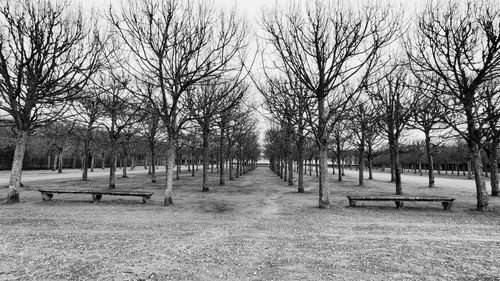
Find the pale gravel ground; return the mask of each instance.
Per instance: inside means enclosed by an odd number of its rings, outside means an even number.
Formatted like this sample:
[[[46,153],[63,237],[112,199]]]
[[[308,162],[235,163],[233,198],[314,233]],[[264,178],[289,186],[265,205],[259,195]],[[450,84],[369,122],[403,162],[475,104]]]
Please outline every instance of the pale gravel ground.
[[[346,170],[346,181],[339,185],[331,175],[332,195],[332,207],[329,211],[316,208],[318,198],[316,178],[307,176],[307,194],[299,194],[266,168],[259,169],[220,188],[215,177],[211,178],[214,187],[210,193],[200,193],[200,179],[185,174],[175,184],[174,207],[161,207],[164,178],[162,173],[158,184],[148,184],[145,175],[134,175],[128,179],[118,179],[118,188],[144,188],[155,192],[152,202],[144,205],[136,198],[103,196],[102,203],[91,205],[89,195],[54,195],[53,202],[42,202],[37,187],[105,186],[105,176],[87,183],[67,179],[29,183],[21,195],[22,203],[18,205],[0,205],[0,280],[319,280],[500,280],[500,198],[490,198],[492,211],[484,214],[473,211],[475,203],[473,182],[465,179],[437,179],[439,188],[429,189],[425,187],[426,177],[403,174],[405,194],[449,195],[458,198],[451,211],[443,211],[440,203],[406,203],[404,209],[398,211],[391,202],[374,202],[360,203],[360,208],[349,208],[345,194],[392,194],[395,187],[388,182],[388,174],[376,173],[374,181],[367,181],[368,187],[356,187],[357,172]],[[7,189],[0,189],[0,193],[5,194]]]

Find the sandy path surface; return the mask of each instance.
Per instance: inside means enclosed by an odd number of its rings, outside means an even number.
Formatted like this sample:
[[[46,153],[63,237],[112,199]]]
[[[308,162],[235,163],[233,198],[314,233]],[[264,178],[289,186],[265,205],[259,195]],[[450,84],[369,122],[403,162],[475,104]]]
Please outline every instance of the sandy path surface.
[[[118,179],[118,188],[135,188],[139,186],[155,192],[149,204],[140,204],[136,198],[103,197],[100,204],[91,204],[89,196],[78,195],[56,196],[51,202],[42,202],[37,191],[29,188],[21,192],[22,204],[0,206],[0,261],[0,280],[285,280],[497,280],[500,275],[500,201],[491,199],[493,211],[485,214],[474,212],[474,191],[467,186],[454,190],[455,180],[447,181],[452,185],[431,189],[425,188],[425,177],[409,175],[403,178],[405,193],[442,194],[456,196],[457,200],[451,211],[444,211],[439,203],[409,203],[401,210],[396,210],[393,203],[377,202],[362,204],[357,208],[350,208],[344,195],[352,193],[393,193],[394,187],[383,174],[375,173],[375,180],[367,182],[368,187],[356,187],[356,171],[348,171],[344,183],[338,183],[331,177],[331,210],[318,209],[317,177],[306,176],[306,194],[300,194],[268,169],[262,167],[223,186],[218,186],[216,174],[210,174],[211,191],[202,194],[200,172],[194,178],[185,173],[174,184],[174,206],[162,207],[164,177],[156,184],[150,184],[146,175],[134,175],[127,179]],[[66,184],[104,186],[107,178],[103,177],[87,183],[76,181],[47,181],[36,186]]]

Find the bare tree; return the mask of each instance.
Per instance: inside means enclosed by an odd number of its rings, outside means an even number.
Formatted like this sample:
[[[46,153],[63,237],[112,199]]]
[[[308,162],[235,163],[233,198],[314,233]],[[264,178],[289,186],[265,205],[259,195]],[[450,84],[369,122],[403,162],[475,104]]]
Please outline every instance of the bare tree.
[[[161,132],[162,128],[161,119],[158,113],[150,102],[151,101],[145,101],[142,109],[141,110],[140,114],[144,114],[144,118],[142,120],[143,126],[142,135],[146,138],[148,145],[149,151],[147,154],[149,155],[149,159],[146,159],[146,163],[149,160],[150,162],[149,166],[151,170],[147,172],[151,177],[152,183],[156,183],[156,165],[154,164],[154,160],[157,156],[156,152],[158,148],[158,143],[160,140],[162,135]],[[147,91],[153,91],[151,85],[147,85],[146,88]],[[147,165],[147,163],[144,164]]]
[[[246,43],[245,39],[246,33],[245,23],[239,19],[234,11],[228,14],[223,12],[218,13],[205,2],[199,2],[172,0],[163,1],[157,0],[146,0],[136,1],[128,0],[117,14],[110,9],[108,17],[114,27],[132,56],[129,61],[131,65],[131,74],[140,81],[150,83],[160,90],[153,92],[149,98],[160,116],[166,128],[168,134],[167,149],[167,180],[164,198],[164,205],[172,205],[172,176],[175,158],[175,147],[177,135],[187,120],[185,113],[182,108],[182,101],[186,96],[187,91],[195,85],[211,78],[218,77],[223,73],[234,69],[233,61],[238,57],[240,49],[244,47]]]
[[[384,133],[387,137],[389,143],[391,163],[391,172],[394,171],[396,190],[396,194],[402,194],[400,151],[400,138],[402,134],[407,128],[415,108],[417,100],[416,96],[410,89],[410,84],[408,72],[404,67],[397,66],[389,70],[390,75],[384,75],[385,77],[367,88],[368,92],[375,107],[378,108],[379,120],[381,122]]]
[[[354,85],[352,93],[357,93],[377,64],[380,49],[392,41],[399,26],[397,20],[393,20],[388,10],[373,6],[364,6],[356,11],[341,2],[316,1],[311,5],[304,8],[297,5],[291,5],[287,11],[280,10],[278,6],[270,13],[263,15],[262,25],[266,33],[266,39],[279,59],[274,61],[273,68],[284,73],[291,73],[308,90],[312,93],[317,101],[317,116],[312,128],[319,151],[320,167],[319,194],[319,207],[324,208],[330,207],[327,166],[328,156],[327,152],[328,126],[329,117],[326,108],[329,96],[337,96],[343,92],[337,89],[349,81]],[[344,100],[337,99],[329,105],[331,114],[336,114],[338,110],[342,109]],[[361,83],[356,86],[354,82],[354,77]]]
[[[500,73],[500,10],[497,4],[490,1],[467,1],[463,4],[456,0],[444,3],[431,2],[420,14],[417,19],[414,39],[408,38],[406,43],[408,56],[410,58],[413,71],[421,81],[436,89],[435,94],[439,96],[437,100],[446,110],[447,114],[445,120],[446,124],[452,127],[467,143],[473,164],[477,195],[477,210],[484,211],[488,209],[488,199],[484,179],[482,175],[483,165],[481,158],[482,139],[484,138],[483,122],[478,114],[479,104],[483,99],[478,89],[485,83],[499,77]],[[435,76],[440,80],[437,86],[428,82]]]
[[[364,186],[364,173],[365,159],[368,143],[372,140],[374,132],[377,128],[377,109],[371,102],[370,104],[368,95],[364,95],[354,102],[354,106],[352,106],[352,113],[349,117],[352,129],[350,132],[352,132],[358,149],[358,186]]]
[[[8,191],[7,202],[18,202],[21,177],[22,164],[24,157],[27,137],[36,128],[53,122],[66,112],[72,100],[76,98],[91,76],[99,66],[99,52],[100,48],[99,35],[91,31],[82,18],[81,12],[73,12],[67,3],[41,0],[41,1],[18,0],[14,1],[2,1],[0,5],[0,20],[2,24],[0,31],[0,111],[5,112],[13,121],[17,138]]]
[[[109,189],[115,188],[117,153],[118,155],[119,142],[125,133],[128,127],[137,122],[139,118],[138,113],[140,109],[139,105],[140,103],[129,90],[131,81],[127,75],[119,76],[121,75],[110,73],[114,70],[110,70],[110,72],[103,72],[98,75],[96,80],[101,88],[101,93],[97,98],[103,109],[103,113],[101,125],[106,128],[110,142],[110,151],[109,155],[110,163]]]
[[[287,79],[275,79],[268,77],[266,87],[260,86],[258,88],[261,93],[265,98],[265,103],[268,111],[278,123],[282,125],[286,132],[285,145],[284,147],[287,160],[288,172],[288,185],[293,187],[293,154],[292,143],[295,138],[298,170],[298,192],[303,194],[304,190],[303,170],[304,172],[304,147],[306,135],[307,123],[308,120],[306,116],[308,108],[312,108],[313,99],[307,95],[307,90],[305,90],[299,82],[290,77]]]
[[[93,160],[92,145],[94,141],[94,132],[97,127],[98,129],[98,120],[100,119],[102,112],[102,107],[97,98],[99,87],[94,87],[90,86],[85,95],[77,100],[73,107],[77,114],[76,119],[77,123],[85,129],[79,130],[83,143],[83,155],[84,159],[82,167],[82,181],[88,181],[88,170]]]
[[[481,90],[484,94],[484,98],[482,107],[485,109],[485,122],[484,126],[486,127],[486,144],[484,148],[488,157],[490,169],[491,195],[494,196],[499,196],[500,193],[498,180],[498,152],[500,145],[500,79],[493,81],[486,84]]]
[[[434,173],[433,152],[431,138],[431,133],[438,130],[441,131],[446,129],[442,121],[444,114],[444,107],[435,99],[438,97],[431,92],[437,89],[434,87],[429,87],[428,83],[417,82],[414,86],[414,90],[419,97],[419,100],[416,106],[410,126],[423,132],[425,137],[425,146],[427,161],[429,187],[434,187]]]
[[[238,106],[247,91],[248,86],[243,84],[240,79],[231,77],[231,79],[227,78],[220,79],[213,79],[195,88],[191,94],[187,98],[188,107],[196,123],[200,126],[202,133],[202,155],[203,169],[202,192],[209,192],[208,180],[209,157],[209,139],[212,129],[216,122],[216,117],[224,112],[229,111],[234,107]]]

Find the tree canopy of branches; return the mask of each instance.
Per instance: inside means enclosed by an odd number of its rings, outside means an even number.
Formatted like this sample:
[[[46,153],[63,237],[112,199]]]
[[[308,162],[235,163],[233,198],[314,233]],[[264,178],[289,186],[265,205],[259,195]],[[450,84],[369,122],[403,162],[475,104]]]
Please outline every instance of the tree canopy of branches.
[[[278,58],[272,67],[277,70],[293,76],[312,94],[317,101],[317,116],[315,124],[311,124],[319,151],[320,167],[319,194],[319,207],[326,208],[330,207],[327,166],[328,157],[327,152],[328,127],[329,115],[336,114],[342,109],[344,100],[329,104],[331,114],[327,114],[326,106],[329,96],[334,96],[341,92],[338,88],[350,81],[353,86],[352,94],[357,93],[364,83],[368,74],[372,72],[377,65],[380,49],[394,40],[394,36],[399,28],[399,22],[391,16],[389,10],[374,6],[365,6],[356,10],[341,1],[316,1],[307,6],[291,5],[289,9],[283,12],[277,6],[271,13],[263,14],[262,25],[266,33],[266,40],[272,47],[274,53]],[[353,97],[349,94],[347,101]]]
[[[136,1],[130,0],[125,2],[120,11],[116,12],[111,8],[108,15],[109,20],[132,56],[128,60],[130,72],[139,81],[153,85],[156,90],[149,92],[148,96],[163,122],[168,133],[167,152],[167,179],[164,197],[164,205],[172,205],[172,179],[175,156],[176,137],[187,120],[187,113],[183,106],[186,94],[195,85],[219,76],[237,67],[233,63],[238,62],[240,51],[245,45],[246,28],[244,21],[237,17],[235,11],[228,13],[218,12],[206,2],[202,2],[171,0],[164,1],[156,0],[146,0]]]
[[[396,186],[396,194],[402,194],[400,151],[400,139],[403,132],[407,129],[416,105],[418,98],[410,89],[410,80],[408,71],[405,67],[395,66],[389,70],[390,73],[368,88],[369,94],[375,107],[379,108],[379,121],[381,122],[383,131],[388,140],[390,152],[391,164],[391,173],[393,173]]]
[[[100,61],[100,45],[99,34],[91,30],[92,26],[87,24],[82,17],[81,12],[72,10],[68,3],[55,1],[42,0],[38,1],[18,0],[14,1],[1,1],[0,9],[0,112],[7,112],[8,118],[12,119],[17,137],[15,154],[11,172],[7,202],[18,202],[22,166],[28,134],[38,127],[49,124],[59,119],[67,110],[71,102],[85,86],[89,78],[98,68]]]
[[[445,122],[457,132],[467,142],[473,164],[477,195],[477,210],[488,210],[488,199],[484,179],[482,175],[483,165],[481,158],[481,151],[484,135],[483,125],[484,121],[480,115],[481,111],[481,103],[486,98],[479,89],[482,85],[499,77],[500,73],[500,8],[496,2],[485,0],[483,1],[467,1],[463,3],[458,1],[440,2],[430,2],[417,18],[414,41],[409,36],[406,43],[408,56],[410,60],[413,71],[420,80],[433,88],[432,93],[438,96],[437,100],[446,110]]]

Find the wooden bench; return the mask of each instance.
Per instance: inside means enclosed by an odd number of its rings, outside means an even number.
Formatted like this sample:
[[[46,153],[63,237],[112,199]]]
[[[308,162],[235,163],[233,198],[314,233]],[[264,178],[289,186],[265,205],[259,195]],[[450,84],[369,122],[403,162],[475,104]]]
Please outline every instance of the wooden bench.
[[[86,190],[64,189],[38,189],[41,193],[43,201],[50,201],[52,198],[54,193],[58,193],[60,194],[64,193],[75,194],[91,194],[94,202],[99,202],[103,195],[128,196],[137,196],[141,197],[144,204],[150,198],[154,192],[141,191],[123,190],[117,190],[113,189],[107,190]]]
[[[382,195],[364,196],[360,196],[348,195],[347,197],[349,200],[349,207],[356,207],[356,201],[394,201],[398,209],[403,208],[403,201],[414,201],[435,202],[441,202],[445,210],[451,209],[452,204],[455,199],[451,197],[433,196],[415,196],[393,195]]]

